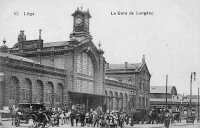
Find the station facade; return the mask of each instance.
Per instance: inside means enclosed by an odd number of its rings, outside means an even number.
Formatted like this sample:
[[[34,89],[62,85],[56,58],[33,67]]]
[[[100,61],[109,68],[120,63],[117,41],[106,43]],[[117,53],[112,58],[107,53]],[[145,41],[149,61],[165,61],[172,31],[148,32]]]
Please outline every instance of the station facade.
[[[5,106],[19,105],[21,103],[41,103],[48,107],[63,107],[70,104],[79,104],[83,105],[87,108],[101,106],[104,111],[109,110],[119,110],[128,111],[132,107],[131,103],[139,104],[139,99],[136,94],[136,98],[132,99],[133,92],[138,93],[138,85],[118,80],[106,73],[106,62],[104,56],[103,57],[104,52],[99,45],[98,49],[92,41],[92,37],[89,31],[89,23],[91,16],[88,9],[86,12],[78,8],[72,15],[73,19],[73,30],[69,37],[70,41],[66,41],[43,43],[41,36],[41,30],[39,30],[39,38],[35,40],[27,40],[24,31],[21,30],[18,36],[18,41],[11,49],[4,45],[0,47],[1,52],[0,57],[0,70],[1,76],[0,91],[0,106],[1,110]],[[147,97],[146,102],[150,101]],[[135,108],[140,105],[134,105]]]

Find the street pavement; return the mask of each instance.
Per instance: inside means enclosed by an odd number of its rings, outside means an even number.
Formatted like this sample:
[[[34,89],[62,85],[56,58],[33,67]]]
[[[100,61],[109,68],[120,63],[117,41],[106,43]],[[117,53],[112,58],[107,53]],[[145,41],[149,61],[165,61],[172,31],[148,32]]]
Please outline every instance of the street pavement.
[[[170,124],[170,128],[200,128],[200,123],[197,123],[196,120],[194,124],[190,123],[186,123],[186,121],[184,120],[180,123],[178,123]],[[165,128],[163,124],[134,124],[134,126],[126,125],[125,124],[124,128]],[[2,119],[2,124],[4,125],[0,125],[0,128],[16,128],[16,126],[11,125],[11,119]],[[86,127],[88,126],[82,127],[80,127],[80,124],[78,124],[78,127],[75,126],[73,127],[69,124],[68,125],[66,124],[62,125],[58,126],[60,127],[57,126],[53,127],[50,126],[49,128],[91,128],[92,127]],[[31,128],[31,124],[32,123],[28,124],[21,123],[19,127],[17,128]]]

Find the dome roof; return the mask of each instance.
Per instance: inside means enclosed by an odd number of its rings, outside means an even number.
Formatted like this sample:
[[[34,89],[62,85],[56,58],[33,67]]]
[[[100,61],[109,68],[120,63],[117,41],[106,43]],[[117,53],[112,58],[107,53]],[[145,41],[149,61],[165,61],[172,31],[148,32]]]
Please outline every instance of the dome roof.
[[[0,47],[0,52],[6,52],[8,48],[8,46],[4,44],[1,46]]]

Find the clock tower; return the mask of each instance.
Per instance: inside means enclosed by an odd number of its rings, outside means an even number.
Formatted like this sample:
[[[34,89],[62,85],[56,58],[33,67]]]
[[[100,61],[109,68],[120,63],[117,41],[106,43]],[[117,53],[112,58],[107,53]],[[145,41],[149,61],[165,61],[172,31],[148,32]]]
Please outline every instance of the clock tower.
[[[90,35],[89,28],[89,20],[91,17],[90,13],[89,12],[89,8],[87,11],[83,11],[82,8],[82,6],[80,10],[78,7],[76,11],[75,9],[75,12],[72,14],[73,18],[73,31],[70,35],[70,40],[74,40],[72,41],[76,40],[80,42],[81,41],[87,38],[92,39],[92,36]]]

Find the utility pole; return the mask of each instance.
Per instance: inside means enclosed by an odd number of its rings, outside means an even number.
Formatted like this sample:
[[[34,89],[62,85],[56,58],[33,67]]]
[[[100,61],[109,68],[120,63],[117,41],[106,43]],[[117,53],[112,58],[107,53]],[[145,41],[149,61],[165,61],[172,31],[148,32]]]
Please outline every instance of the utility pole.
[[[196,72],[191,72],[190,81],[190,101],[188,111],[188,115],[187,113],[188,117],[186,122],[189,123],[191,123],[192,119],[191,121],[192,113],[192,83],[193,79],[192,81],[194,75],[194,82],[195,80]]]
[[[193,73],[191,73],[190,84],[190,107],[192,107],[192,79]]]
[[[167,92],[168,80],[168,75],[166,75],[166,110],[167,108]]]

